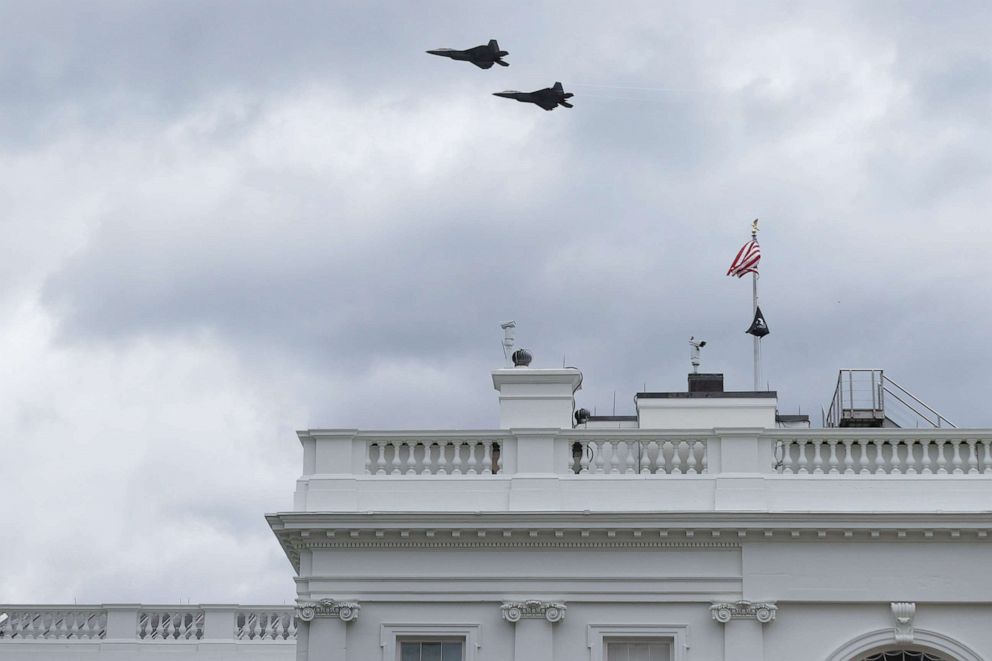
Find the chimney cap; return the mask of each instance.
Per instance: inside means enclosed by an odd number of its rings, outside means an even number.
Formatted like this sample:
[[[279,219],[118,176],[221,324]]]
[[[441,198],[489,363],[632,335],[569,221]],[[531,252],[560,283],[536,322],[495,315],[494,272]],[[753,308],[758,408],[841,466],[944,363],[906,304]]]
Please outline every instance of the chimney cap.
[[[511,357],[514,367],[528,367],[532,361],[532,356],[530,352],[522,348],[514,351]]]

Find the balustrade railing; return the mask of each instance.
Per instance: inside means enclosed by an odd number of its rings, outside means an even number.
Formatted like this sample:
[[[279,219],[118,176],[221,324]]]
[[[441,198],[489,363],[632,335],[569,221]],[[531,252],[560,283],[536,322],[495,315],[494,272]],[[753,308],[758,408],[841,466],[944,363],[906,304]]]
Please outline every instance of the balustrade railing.
[[[237,640],[259,641],[296,640],[296,619],[292,611],[280,610],[241,610],[236,613],[235,624],[235,636]]]
[[[762,429],[662,430],[638,429],[603,430],[587,429],[473,431],[321,432],[306,439],[313,442],[303,475],[323,479],[347,479],[356,475],[391,478],[456,476],[479,478],[533,474],[639,476],[699,476],[720,473],[759,473],[789,475],[992,475],[992,430],[831,428],[806,430]]]
[[[382,475],[492,475],[502,473],[502,444],[497,440],[447,440],[417,440],[381,439],[367,442],[365,470],[367,474]]]
[[[0,606],[0,639],[13,640],[98,640],[106,637],[107,627],[107,612],[103,610],[95,610],[88,608],[42,609],[4,609]]]
[[[150,610],[139,612],[138,621],[138,638],[142,640],[200,640],[203,636],[203,631],[205,615],[202,610]]]
[[[779,474],[792,475],[824,474],[865,475],[992,474],[992,439],[988,436],[977,437],[893,434],[849,434],[835,432],[827,437],[802,437],[777,439],[773,451],[772,466]]]
[[[288,606],[143,606],[136,605],[58,606],[0,605],[0,643],[17,642],[129,641],[156,644],[227,640],[233,643],[280,642],[294,643],[297,631],[294,609]]]
[[[589,474],[694,475],[708,472],[707,441],[699,438],[676,439],[640,440],[576,440],[572,447],[572,454],[567,466],[570,472],[581,475]]]

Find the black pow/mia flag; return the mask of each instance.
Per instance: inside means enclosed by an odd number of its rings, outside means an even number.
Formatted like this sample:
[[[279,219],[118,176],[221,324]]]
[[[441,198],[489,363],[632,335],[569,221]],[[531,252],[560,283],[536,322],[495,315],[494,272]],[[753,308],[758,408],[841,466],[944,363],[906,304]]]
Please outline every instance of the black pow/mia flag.
[[[770,332],[760,309],[760,306],[756,310],[754,318],[752,323],[746,332],[747,333],[759,338],[763,337],[769,334]]]

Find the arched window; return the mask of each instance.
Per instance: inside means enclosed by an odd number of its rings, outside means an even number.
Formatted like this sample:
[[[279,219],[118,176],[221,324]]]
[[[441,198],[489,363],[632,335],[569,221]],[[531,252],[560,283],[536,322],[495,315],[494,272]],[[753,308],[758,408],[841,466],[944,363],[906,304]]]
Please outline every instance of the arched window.
[[[950,661],[941,657],[929,653],[914,651],[900,650],[898,651],[889,651],[872,654],[862,658],[862,661]]]

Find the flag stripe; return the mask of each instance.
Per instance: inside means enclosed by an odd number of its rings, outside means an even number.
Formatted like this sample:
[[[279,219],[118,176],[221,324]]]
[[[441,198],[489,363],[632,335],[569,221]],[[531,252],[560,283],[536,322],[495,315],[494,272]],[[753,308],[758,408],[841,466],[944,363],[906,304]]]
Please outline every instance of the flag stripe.
[[[760,247],[757,241],[753,239],[741,248],[727,272],[728,276],[742,277],[748,273],[758,273],[758,264],[761,258]]]

